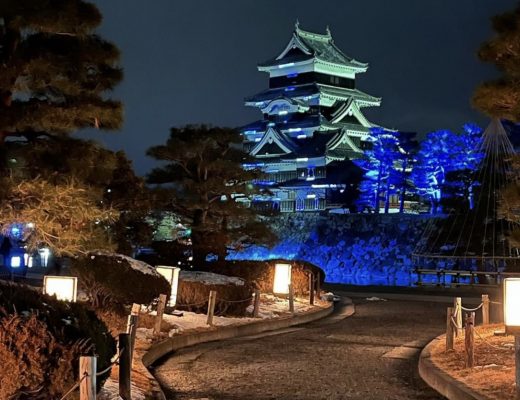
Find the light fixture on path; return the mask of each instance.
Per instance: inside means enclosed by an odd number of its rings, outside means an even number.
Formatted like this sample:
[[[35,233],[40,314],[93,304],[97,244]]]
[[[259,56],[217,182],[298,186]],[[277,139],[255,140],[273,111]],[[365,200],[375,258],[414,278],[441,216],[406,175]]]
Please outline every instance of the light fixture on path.
[[[58,300],[73,302],[76,302],[77,298],[77,277],[63,276],[44,276],[44,280],[43,287],[44,294],[47,294],[51,296],[55,295]]]
[[[278,263],[275,265],[275,269],[273,289],[273,293],[278,294],[289,294],[289,286],[291,283],[291,273],[292,267],[290,264]]]
[[[168,304],[170,307],[174,307],[176,304],[179,280],[180,268],[171,266],[166,266],[160,265],[156,267],[157,272],[163,276],[168,282],[171,286],[171,290],[170,297]]]

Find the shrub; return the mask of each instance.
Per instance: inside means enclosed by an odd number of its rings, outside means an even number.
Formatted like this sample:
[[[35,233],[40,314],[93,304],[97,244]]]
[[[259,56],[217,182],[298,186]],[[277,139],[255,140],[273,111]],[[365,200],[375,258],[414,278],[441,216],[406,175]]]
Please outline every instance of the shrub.
[[[178,309],[204,313],[207,312],[209,294],[211,290],[217,291],[217,298],[215,308],[215,314],[223,316],[245,316],[247,307],[251,304],[253,291],[251,285],[242,279],[229,277],[207,272],[200,272],[182,271],[180,275],[178,294],[177,299]]]
[[[326,275],[322,269],[308,262],[303,261],[279,260],[255,261],[226,261],[225,263],[215,266],[211,271],[230,276],[234,276],[242,278],[263,292],[272,293],[274,280],[275,263],[288,263],[292,265],[292,282],[295,295],[305,295],[309,293],[309,272],[320,273],[320,279],[323,284]]]
[[[62,302],[26,286],[0,282],[0,359],[3,365],[0,371],[0,399],[43,399],[60,398],[77,381],[79,360],[80,355],[94,354],[98,355],[98,369],[102,370],[110,364],[111,357],[115,354],[115,342],[105,326],[96,316],[94,312],[79,304]],[[98,389],[100,389],[110,372],[98,377]]]
[[[78,276],[80,290],[84,291],[94,308],[109,308],[119,310],[124,306],[134,303],[149,304],[161,294],[169,294],[171,290],[169,283],[150,265],[123,255],[103,253],[92,253],[87,256],[74,260],[72,264],[72,274]]]

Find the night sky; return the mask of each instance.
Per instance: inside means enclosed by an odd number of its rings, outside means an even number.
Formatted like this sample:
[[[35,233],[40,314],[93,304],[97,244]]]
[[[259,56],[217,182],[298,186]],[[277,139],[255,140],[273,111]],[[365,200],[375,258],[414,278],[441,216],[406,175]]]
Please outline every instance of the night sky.
[[[125,103],[125,125],[120,133],[98,133],[90,135],[114,150],[124,149],[133,161],[137,172],[143,176],[156,163],[144,155],[147,147],[165,142],[170,127],[193,123],[204,123],[237,127],[261,118],[260,112],[243,106],[243,98],[267,88],[267,75],[256,70],[256,64],[277,55],[289,41],[297,17],[303,29],[322,33],[329,24],[336,43],[348,55],[371,65],[367,73],[359,75],[357,88],[384,99],[380,108],[366,109],[366,114],[373,122],[391,128],[417,132],[421,135],[440,128],[458,129],[468,120],[484,125],[486,119],[470,108],[469,100],[474,87],[480,82],[496,75],[494,68],[477,60],[477,47],[492,34],[489,18],[493,15],[513,8],[517,0],[321,0],[227,0],[223,1],[201,0],[176,1],[172,0],[96,0],[105,19],[98,33],[121,48],[125,79],[113,95]]]

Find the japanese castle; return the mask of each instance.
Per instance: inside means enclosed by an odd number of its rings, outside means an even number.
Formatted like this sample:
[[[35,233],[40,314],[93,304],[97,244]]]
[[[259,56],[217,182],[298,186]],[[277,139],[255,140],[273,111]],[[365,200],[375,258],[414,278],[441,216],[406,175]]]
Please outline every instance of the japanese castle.
[[[258,71],[269,73],[269,89],[245,99],[245,105],[261,109],[264,118],[241,128],[245,148],[255,159],[255,164],[246,164],[245,167],[260,167],[266,174],[266,179],[255,183],[269,188],[269,195],[256,197],[253,204],[258,208],[286,212],[323,210],[334,205],[351,183],[349,176],[357,169],[350,160],[361,157],[371,128],[377,126],[366,119],[362,112],[363,107],[380,106],[381,100],[357,89],[355,83],[356,75],[367,71],[368,65],[347,56],[338,48],[328,27],[324,35],[302,30],[297,22],[290,41],[278,56],[258,65]]]

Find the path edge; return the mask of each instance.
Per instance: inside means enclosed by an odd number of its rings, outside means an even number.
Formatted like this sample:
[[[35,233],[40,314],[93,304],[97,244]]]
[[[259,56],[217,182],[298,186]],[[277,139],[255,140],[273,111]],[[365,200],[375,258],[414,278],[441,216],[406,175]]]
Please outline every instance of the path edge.
[[[490,400],[490,398],[475,391],[462,382],[457,380],[449,375],[436,365],[434,363],[431,359],[431,355],[433,347],[438,341],[445,341],[445,335],[440,335],[427,344],[421,352],[418,365],[418,371],[421,378],[432,388],[445,397],[450,400]]]

